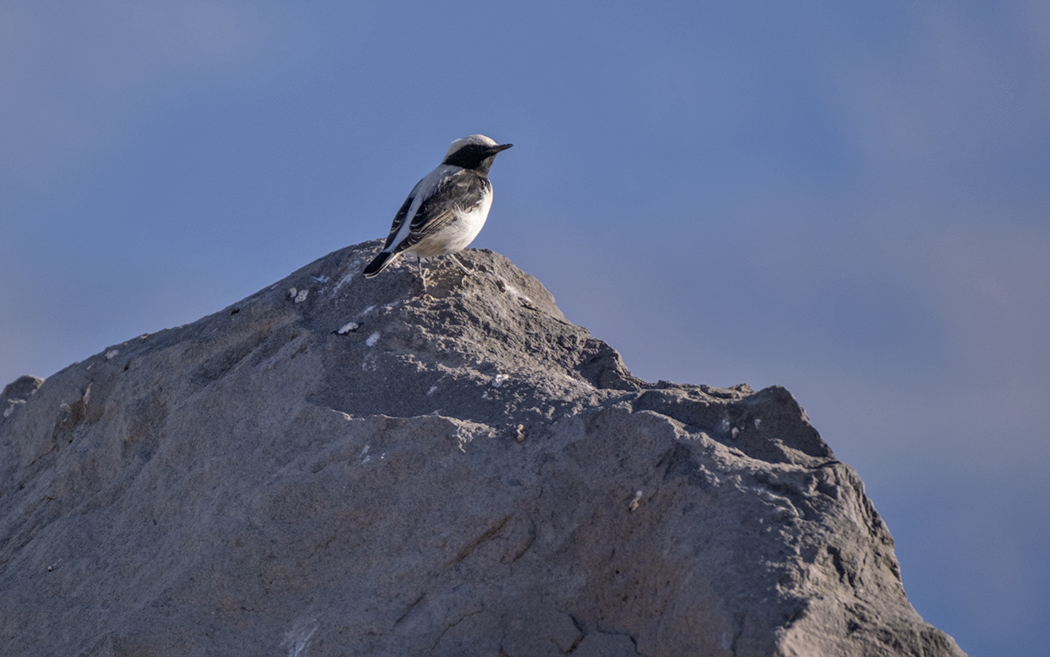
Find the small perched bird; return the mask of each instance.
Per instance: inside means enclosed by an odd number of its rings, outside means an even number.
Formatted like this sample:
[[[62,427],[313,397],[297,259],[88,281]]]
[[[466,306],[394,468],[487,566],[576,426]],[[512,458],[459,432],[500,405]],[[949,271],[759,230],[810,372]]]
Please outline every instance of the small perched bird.
[[[448,254],[464,272],[470,273],[453,255],[467,247],[476,237],[484,225],[492,203],[493,191],[487,176],[496,155],[513,144],[499,144],[487,136],[477,134],[454,141],[441,164],[415,185],[395,217],[383,249],[364,270],[364,277],[373,278],[405,251],[416,253],[425,292],[427,284],[426,275],[419,263],[420,258]]]

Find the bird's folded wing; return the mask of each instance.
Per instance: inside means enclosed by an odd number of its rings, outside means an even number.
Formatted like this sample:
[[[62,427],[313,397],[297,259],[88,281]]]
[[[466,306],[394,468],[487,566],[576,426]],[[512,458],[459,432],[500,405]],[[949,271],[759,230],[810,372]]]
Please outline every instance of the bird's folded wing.
[[[445,179],[433,194],[424,200],[412,219],[405,247],[409,247],[418,243],[428,236],[440,231],[444,227],[456,219],[458,213],[468,212],[481,203],[485,193],[490,189],[490,185],[486,179],[469,170],[462,170]]]
[[[395,239],[398,233],[405,221],[415,196],[414,194],[410,194],[399,210],[393,221],[390,232],[383,247],[384,251],[388,250]]]

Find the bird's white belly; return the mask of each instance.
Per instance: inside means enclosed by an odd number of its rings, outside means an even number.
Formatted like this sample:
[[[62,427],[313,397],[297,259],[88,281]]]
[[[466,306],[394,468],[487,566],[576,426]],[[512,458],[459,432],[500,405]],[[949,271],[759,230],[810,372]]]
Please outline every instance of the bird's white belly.
[[[492,203],[492,195],[488,194],[479,205],[466,212],[457,212],[455,220],[451,222],[436,233],[430,236],[410,249],[422,257],[428,257],[456,253],[464,249],[477,237],[485,223]]]

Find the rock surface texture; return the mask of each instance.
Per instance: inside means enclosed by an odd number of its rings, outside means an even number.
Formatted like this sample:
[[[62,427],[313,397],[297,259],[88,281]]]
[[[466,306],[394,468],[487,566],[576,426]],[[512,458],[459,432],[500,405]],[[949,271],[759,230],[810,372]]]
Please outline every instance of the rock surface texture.
[[[642,382],[629,374],[616,351],[565,319],[544,287],[496,253],[468,249],[461,258],[478,269],[470,278],[450,263],[434,262],[432,297],[424,297],[413,265],[402,264],[369,281],[359,274],[380,243],[370,242],[323,257],[268,289],[192,324],[129,340],[43,380],[25,377],[5,388],[0,403],[0,654],[28,656],[486,656],[497,657],[742,656],[963,655],[950,637],[922,621],[906,599],[890,535],[850,467],[836,460],[789,392],[777,387],[760,390]]]

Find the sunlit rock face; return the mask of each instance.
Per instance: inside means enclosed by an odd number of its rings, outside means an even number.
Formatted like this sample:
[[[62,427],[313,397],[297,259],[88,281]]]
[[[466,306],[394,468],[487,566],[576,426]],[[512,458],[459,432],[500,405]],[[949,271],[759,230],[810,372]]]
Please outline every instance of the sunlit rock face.
[[[542,285],[493,252],[469,250],[460,255],[473,274],[435,258],[425,296],[414,263],[402,263],[367,281],[359,275],[380,244],[373,241],[329,254],[263,291],[193,324],[131,339],[43,380],[24,377],[4,389],[0,411],[0,652],[13,655],[156,656],[214,655],[525,656],[569,654],[586,656],[963,655],[951,638],[922,621],[906,599],[890,536],[851,467],[837,461],[790,393],[777,387],[760,390],[642,382],[631,375],[615,350],[566,320]]]

